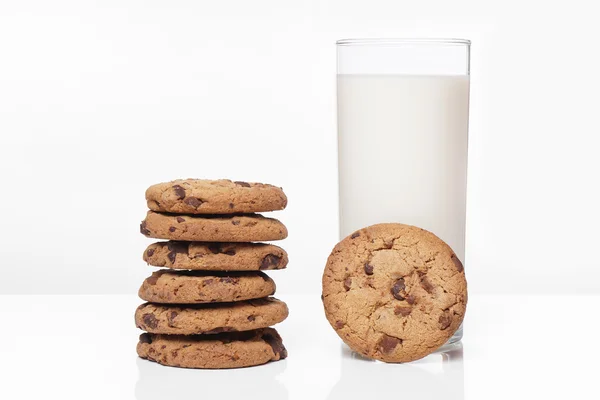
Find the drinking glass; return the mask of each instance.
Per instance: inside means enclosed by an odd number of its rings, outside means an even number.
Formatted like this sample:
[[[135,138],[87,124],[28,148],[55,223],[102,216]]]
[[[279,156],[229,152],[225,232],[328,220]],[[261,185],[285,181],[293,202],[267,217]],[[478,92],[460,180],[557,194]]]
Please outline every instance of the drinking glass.
[[[337,41],[338,156],[339,178],[339,226],[341,239],[358,229],[377,223],[396,222],[417,226],[433,232],[450,246],[464,264],[469,104],[469,87],[470,41],[460,39],[347,39]],[[453,343],[462,339],[462,326],[449,342]]]

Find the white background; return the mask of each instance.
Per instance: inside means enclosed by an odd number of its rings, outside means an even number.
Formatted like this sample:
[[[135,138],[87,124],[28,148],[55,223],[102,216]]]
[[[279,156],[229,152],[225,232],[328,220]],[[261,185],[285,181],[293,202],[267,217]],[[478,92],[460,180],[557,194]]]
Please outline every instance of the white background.
[[[228,178],[282,185],[290,200],[288,209],[275,215],[288,225],[290,237],[282,243],[292,258],[288,269],[271,273],[278,284],[278,293],[320,293],[320,276],[328,253],[337,240],[337,218],[335,98],[335,40],[346,37],[461,37],[473,40],[468,227],[466,265],[471,293],[600,293],[599,215],[600,127],[597,95],[600,91],[597,15],[588,1],[551,2],[545,1],[296,1],[19,1],[0,2],[0,223],[0,293],[135,293],[143,278],[152,270],[141,261],[141,252],[150,241],[139,234],[139,223],[145,213],[144,189],[151,184],[180,177]]]

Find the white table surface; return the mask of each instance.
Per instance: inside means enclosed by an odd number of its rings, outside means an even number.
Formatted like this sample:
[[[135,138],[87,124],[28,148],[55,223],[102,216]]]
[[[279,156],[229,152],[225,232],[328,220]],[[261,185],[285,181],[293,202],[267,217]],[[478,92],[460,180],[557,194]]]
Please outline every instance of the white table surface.
[[[470,296],[462,344],[447,352],[433,354],[417,362],[395,365],[363,360],[354,355],[345,347],[325,320],[319,296],[286,296],[282,293],[278,297],[288,302],[291,316],[277,327],[289,352],[288,359],[258,367],[234,370],[193,370],[165,367],[137,358],[135,351],[139,331],[134,327],[133,313],[140,300],[133,296],[0,296],[0,341],[2,348],[0,359],[0,399],[216,399],[282,399],[426,399],[438,397],[444,399],[565,399],[600,398],[600,351],[596,341],[600,335],[600,296]]]

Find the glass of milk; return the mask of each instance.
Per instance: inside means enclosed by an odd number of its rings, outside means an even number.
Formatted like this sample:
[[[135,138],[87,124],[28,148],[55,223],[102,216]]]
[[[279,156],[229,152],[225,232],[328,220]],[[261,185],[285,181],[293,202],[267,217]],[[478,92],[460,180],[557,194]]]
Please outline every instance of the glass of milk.
[[[340,237],[344,237],[356,230],[376,223],[397,222],[418,226],[432,232],[449,244],[464,264],[465,250],[465,229],[469,92],[470,82],[469,75],[470,41],[459,39],[346,39],[337,42],[338,145]],[[462,327],[449,342],[454,343],[462,338]]]

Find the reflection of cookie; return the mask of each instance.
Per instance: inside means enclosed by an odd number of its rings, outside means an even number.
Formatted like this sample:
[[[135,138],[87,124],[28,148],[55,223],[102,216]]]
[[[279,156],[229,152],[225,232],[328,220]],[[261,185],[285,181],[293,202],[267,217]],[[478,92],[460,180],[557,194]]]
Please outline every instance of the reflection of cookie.
[[[281,188],[261,183],[233,182],[229,180],[214,180],[186,179],[152,185],[146,191],[147,206],[153,211],[189,214],[215,214],[248,213],[281,210],[287,206],[287,199]]]
[[[390,362],[404,362],[419,359],[432,352],[442,345],[452,336],[463,320],[467,299],[467,289],[463,266],[450,247],[432,233],[416,227],[399,224],[378,224],[356,231],[336,245],[328,259],[323,278],[323,300],[327,318],[338,334],[353,350],[368,357]]]
[[[276,361],[287,357],[287,352],[277,331],[271,328],[267,328],[246,332],[224,333],[212,335],[194,335],[190,336],[174,335],[161,335],[145,333],[141,335],[137,347],[137,352],[140,357],[165,365],[188,368],[235,368],[259,365],[271,361]]]
[[[281,248],[275,245],[260,243],[213,243],[168,241],[170,242],[158,242],[150,245],[144,253],[143,258],[148,264],[159,267],[166,267],[174,269],[208,270],[213,271],[241,271],[281,269],[286,267],[288,260],[287,253]]]
[[[281,375],[287,368],[287,362],[269,362],[259,368],[245,368],[229,369],[227,373],[212,373],[208,379],[201,379],[202,391],[202,399],[220,399],[224,397],[231,399],[258,400],[274,399],[281,400],[289,400],[289,395],[285,385],[280,380]],[[138,377],[135,387],[135,399],[141,400],[156,399],[183,399],[190,397],[190,393],[198,393],[198,379],[208,377],[199,377],[194,369],[170,368],[163,368],[142,358],[138,357],[136,363]],[[261,388],[260,391],[248,391],[248,385],[231,384],[231,382],[252,382],[252,387]],[[223,388],[227,388],[227,396],[224,396]]]
[[[164,239],[191,241],[238,242],[267,241],[283,239],[287,237],[287,229],[280,221],[257,214],[229,215],[203,215],[197,216],[168,214],[164,214],[148,211],[146,218],[140,225],[140,232],[148,237]]]
[[[146,303],[139,306],[135,314],[136,327],[152,333],[169,334],[181,334],[185,335],[194,334],[242,331],[268,327],[284,320],[288,314],[288,309],[286,303],[274,298],[264,298],[262,299],[250,300],[231,303],[203,304],[196,304],[183,306],[163,305],[151,303]]]
[[[149,302],[182,304],[218,302],[229,302],[266,297],[275,293],[275,284],[272,279],[262,272],[216,272],[159,270],[155,272],[145,280],[139,290],[139,297]]]

